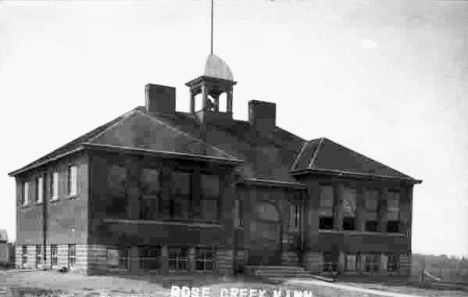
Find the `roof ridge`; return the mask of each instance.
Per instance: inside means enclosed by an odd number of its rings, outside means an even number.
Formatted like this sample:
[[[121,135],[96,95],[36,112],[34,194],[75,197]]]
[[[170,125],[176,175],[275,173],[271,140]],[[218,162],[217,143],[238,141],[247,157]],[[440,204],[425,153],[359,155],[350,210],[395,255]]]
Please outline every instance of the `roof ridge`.
[[[314,156],[313,156],[309,165],[307,168],[307,169],[311,169],[316,160],[316,159],[318,156],[319,151],[322,147],[323,143],[326,138],[321,136],[320,141],[315,152],[314,151]]]
[[[114,123],[96,135],[90,139],[85,142],[80,143],[90,143],[94,141],[94,140],[119,124],[124,120],[130,117],[133,113],[138,112],[136,111],[138,110],[134,109],[130,111],[129,111],[122,115],[121,114],[121,118],[115,123]]]
[[[208,146],[209,147],[214,149],[228,157],[235,159],[237,159],[237,158],[218,148],[186,132],[182,131],[167,123],[153,116],[137,110],[135,111],[149,118],[150,120],[155,121],[162,125],[179,133],[197,142]]]
[[[293,171],[299,161],[300,158],[309,142],[308,141],[304,141],[304,143],[299,153],[295,159],[295,160],[290,170]]]

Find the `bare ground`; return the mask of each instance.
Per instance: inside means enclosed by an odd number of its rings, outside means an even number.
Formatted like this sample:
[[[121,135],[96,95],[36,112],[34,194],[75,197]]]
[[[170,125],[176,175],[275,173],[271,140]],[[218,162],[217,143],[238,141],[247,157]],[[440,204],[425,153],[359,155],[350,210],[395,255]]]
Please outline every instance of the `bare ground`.
[[[142,278],[132,279],[114,276],[85,276],[72,273],[62,273],[50,271],[12,272],[6,273],[0,270],[0,296],[2,296],[1,287],[10,289],[2,294],[6,296],[78,296],[97,297],[105,294],[111,297],[127,296],[164,297],[169,296],[169,290],[160,284],[143,277]],[[377,295],[316,285],[288,285],[287,282],[280,285],[269,284],[250,280],[236,281],[232,279],[227,279],[222,282],[209,285],[213,297],[219,297],[219,290],[223,287],[262,288],[271,293],[274,289],[287,290],[297,289],[312,291],[314,297],[373,297]],[[390,286],[381,284],[339,283],[359,287],[412,295],[439,297],[468,297],[468,293],[461,291],[443,291],[413,288],[404,286]],[[193,286],[197,286],[194,282]]]

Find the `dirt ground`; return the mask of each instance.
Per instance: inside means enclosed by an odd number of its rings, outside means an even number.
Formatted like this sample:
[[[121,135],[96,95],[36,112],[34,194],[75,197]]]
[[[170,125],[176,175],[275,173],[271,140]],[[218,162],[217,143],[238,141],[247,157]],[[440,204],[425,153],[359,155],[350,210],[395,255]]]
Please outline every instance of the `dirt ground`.
[[[51,271],[11,272],[0,271],[0,296],[54,296],[99,297],[103,296],[116,297],[128,297],[132,296],[147,297],[168,297],[170,290],[146,278],[132,279],[114,276],[85,276],[72,273],[62,273]],[[220,283],[209,285],[212,297],[219,297],[220,288],[233,287],[264,289],[270,293],[264,297],[273,297],[271,292],[275,289],[285,290],[306,290],[313,293],[313,297],[373,297],[378,295],[369,294],[315,285],[306,286],[290,285],[286,282],[280,285],[276,285],[259,282],[245,281],[235,281],[231,279],[227,279]],[[468,297],[468,293],[460,291],[443,291],[420,289],[405,287],[394,287],[375,284],[341,283],[352,286],[413,295],[437,297]]]

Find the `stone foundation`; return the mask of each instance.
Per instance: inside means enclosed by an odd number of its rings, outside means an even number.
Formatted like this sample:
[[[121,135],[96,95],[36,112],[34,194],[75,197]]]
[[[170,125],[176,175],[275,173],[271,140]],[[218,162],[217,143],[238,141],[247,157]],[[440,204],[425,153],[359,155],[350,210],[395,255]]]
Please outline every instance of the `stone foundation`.
[[[217,251],[217,255],[218,271],[220,275],[231,275],[233,267],[232,268],[233,260],[233,252],[232,250],[218,249]]]
[[[311,272],[315,274],[317,274],[321,273],[322,260],[322,256],[320,252],[316,252],[308,251],[310,252],[306,252],[305,257],[304,256],[306,270]]]

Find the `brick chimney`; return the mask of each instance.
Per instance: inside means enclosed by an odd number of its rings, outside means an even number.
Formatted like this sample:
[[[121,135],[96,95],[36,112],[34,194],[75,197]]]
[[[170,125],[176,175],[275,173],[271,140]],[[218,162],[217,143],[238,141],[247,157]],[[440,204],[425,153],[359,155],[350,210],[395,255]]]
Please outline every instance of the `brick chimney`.
[[[276,125],[276,104],[268,102],[253,100],[248,101],[249,111],[249,121],[252,126],[254,126],[256,130],[262,133],[269,134],[275,129]]]
[[[151,84],[147,84],[145,87],[145,105],[147,112],[154,113],[166,114],[170,115],[174,115],[176,110],[176,94],[175,96],[176,89],[173,87]]]

